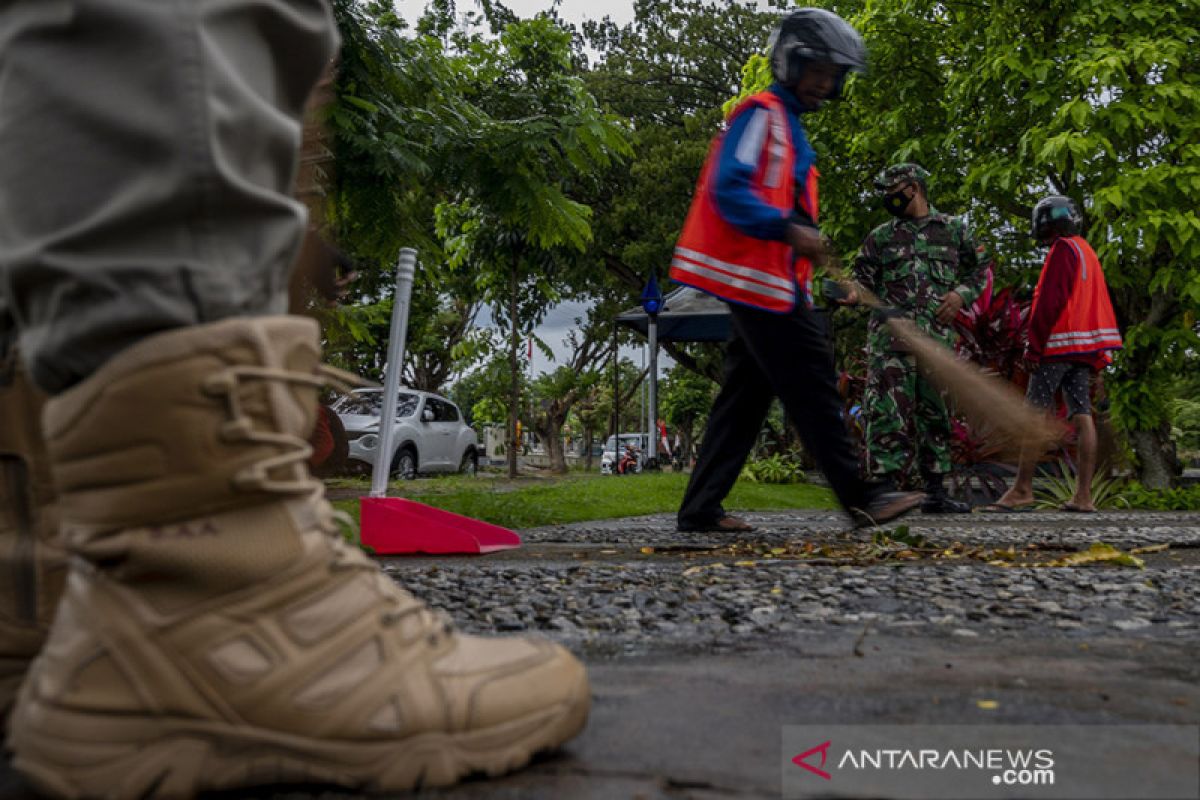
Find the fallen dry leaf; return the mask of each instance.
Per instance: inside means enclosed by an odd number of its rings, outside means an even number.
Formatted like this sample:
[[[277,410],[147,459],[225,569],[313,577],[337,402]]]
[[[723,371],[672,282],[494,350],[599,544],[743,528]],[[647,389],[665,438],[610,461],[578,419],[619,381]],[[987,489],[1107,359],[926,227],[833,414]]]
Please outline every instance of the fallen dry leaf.
[[[689,576],[696,575],[709,570],[722,570],[727,568],[725,564],[720,562],[710,564],[693,566],[681,572],[683,576]]]
[[[1132,555],[1103,542],[1094,542],[1087,550],[1069,555],[1057,560],[1047,562],[1041,566],[1060,567],[1070,567],[1093,563],[1113,563],[1118,565],[1144,569],[1145,565],[1142,560]]]

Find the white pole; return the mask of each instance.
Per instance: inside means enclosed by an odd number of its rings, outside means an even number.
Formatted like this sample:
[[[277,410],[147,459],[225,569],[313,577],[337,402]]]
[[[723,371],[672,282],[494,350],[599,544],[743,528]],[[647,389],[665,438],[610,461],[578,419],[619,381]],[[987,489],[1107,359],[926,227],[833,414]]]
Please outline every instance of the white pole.
[[[397,407],[406,342],[406,334],[409,316],[411,292],[415,275],[417,250],[410,248],[402,248],[399,254],[396,277],[396,284],[390,330],[387,360],[385,367],[384,390],[380,420],[378,449],[372,474],[370,497],[386,497],[390,468],[395,416]]]
[[[642,409],[641,426],[644,431],[648,431],[647,425],[649,412],[648,403],[648,381],[644,380],[641,387]],[[645,343],[643,343],[641,364],[644,372],[647,364],[647,348]],[[644,451],[641,458],[645,459],[647,456]]]
[[[657,314],[650,314],[648,321],[648,345],[650,352],[649,361],[650,365],[648,389],[649,439],[648,459],[650,463],[657,464],[658,455],[657,400],[657,352],[658,348],[657,329]]]

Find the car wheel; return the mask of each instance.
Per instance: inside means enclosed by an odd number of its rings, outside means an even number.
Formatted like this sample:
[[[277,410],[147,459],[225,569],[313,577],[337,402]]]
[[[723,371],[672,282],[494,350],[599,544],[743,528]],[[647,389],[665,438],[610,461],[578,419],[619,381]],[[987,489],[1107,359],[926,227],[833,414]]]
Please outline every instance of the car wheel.
[[[417,475],[417,461],[415,452],[409,447],[405,447],[398,452],[393,461],[392,476],[404,480],[413,480]]]
[[[468,449],[464,454],[460,467],[460,472],[465,475],[473,477],[477,475],[478,469],[478,456],[476,451]]]

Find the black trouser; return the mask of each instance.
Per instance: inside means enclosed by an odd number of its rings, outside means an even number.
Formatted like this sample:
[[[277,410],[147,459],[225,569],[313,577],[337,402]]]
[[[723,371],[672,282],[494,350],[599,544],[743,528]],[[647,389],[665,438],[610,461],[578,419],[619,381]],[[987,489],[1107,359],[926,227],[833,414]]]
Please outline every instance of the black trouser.
[[[860,478],[858,459],[843,422],[830,345],[817,316],[801,304],[791,314],[778,314],[730,304],[733,334],[726,353],[724,382],[708,419],[699,455],[677,517],[680,527],[710,524],[725,514],[721,504],[733,486],[757,438],[773,397],[780,397],[788,417],[798,431],[806,451],[814,458],[844,508],[863,508],[878,488]]]

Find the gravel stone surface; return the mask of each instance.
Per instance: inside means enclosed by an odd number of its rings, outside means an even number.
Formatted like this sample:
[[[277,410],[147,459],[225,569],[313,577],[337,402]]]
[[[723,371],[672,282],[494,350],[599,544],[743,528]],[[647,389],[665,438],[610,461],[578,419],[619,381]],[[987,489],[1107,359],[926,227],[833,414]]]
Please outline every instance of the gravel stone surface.
[[[538,631],[592,657],[669,651],[722,652],[770,647],[772,640],[819,633],[831,626],[856,628],[866,638],[872,631],[967,638],[1006,635],[1037,628],[1040,635],[1082,638],[1115,631],[1128,637],[1200,638],[1200,586],[1195,549],[1200,548],[1200,515],[1132,513],[1077,515],[1042,513],[931,517],[913,516],[908,528],[942,547],[954,542],[991,547],[1041,545],[1062,554],[1102,542],[1124,549],[1167,544],[1171,547],[1142,569],[1095,564],[1066,568],[993,567],[979,561],[889,563],[866,566],[813,566],[801,560],[737,560],[696,550],[735,543],[760,545],[870,541],[870,531],[849,535],[841,517],[829,512],[746,514],[761,530],[737,537],[675,532],[667,515],[523,531],[526,546],[504,558],[389,560],[385,568],[400,583],[433,606],[445,609],[469,632]]]
[[[1096,514],[1069,514],[1052,511],[1036,511],[1007,514],[930,515],[912,514],[901,523],[937,542],[960,541],[999,545],[1038,543],[1082,545],[1101,540],[1119,547],[1138,547],[1170,542],[1174,545],[1200,547],[1200,512],[1103,512]],[[853,535],[846,515],[832,511],[737,513],[738,517],[756,526],[757,530],[748,534],[685,533],[675,531],[672,515],[654,515],[530,529],[520,532],[526,543],[604,543],[634,545],[716,546],[738,542],[786,543],[799,537],[816,541],[836,541]]]

